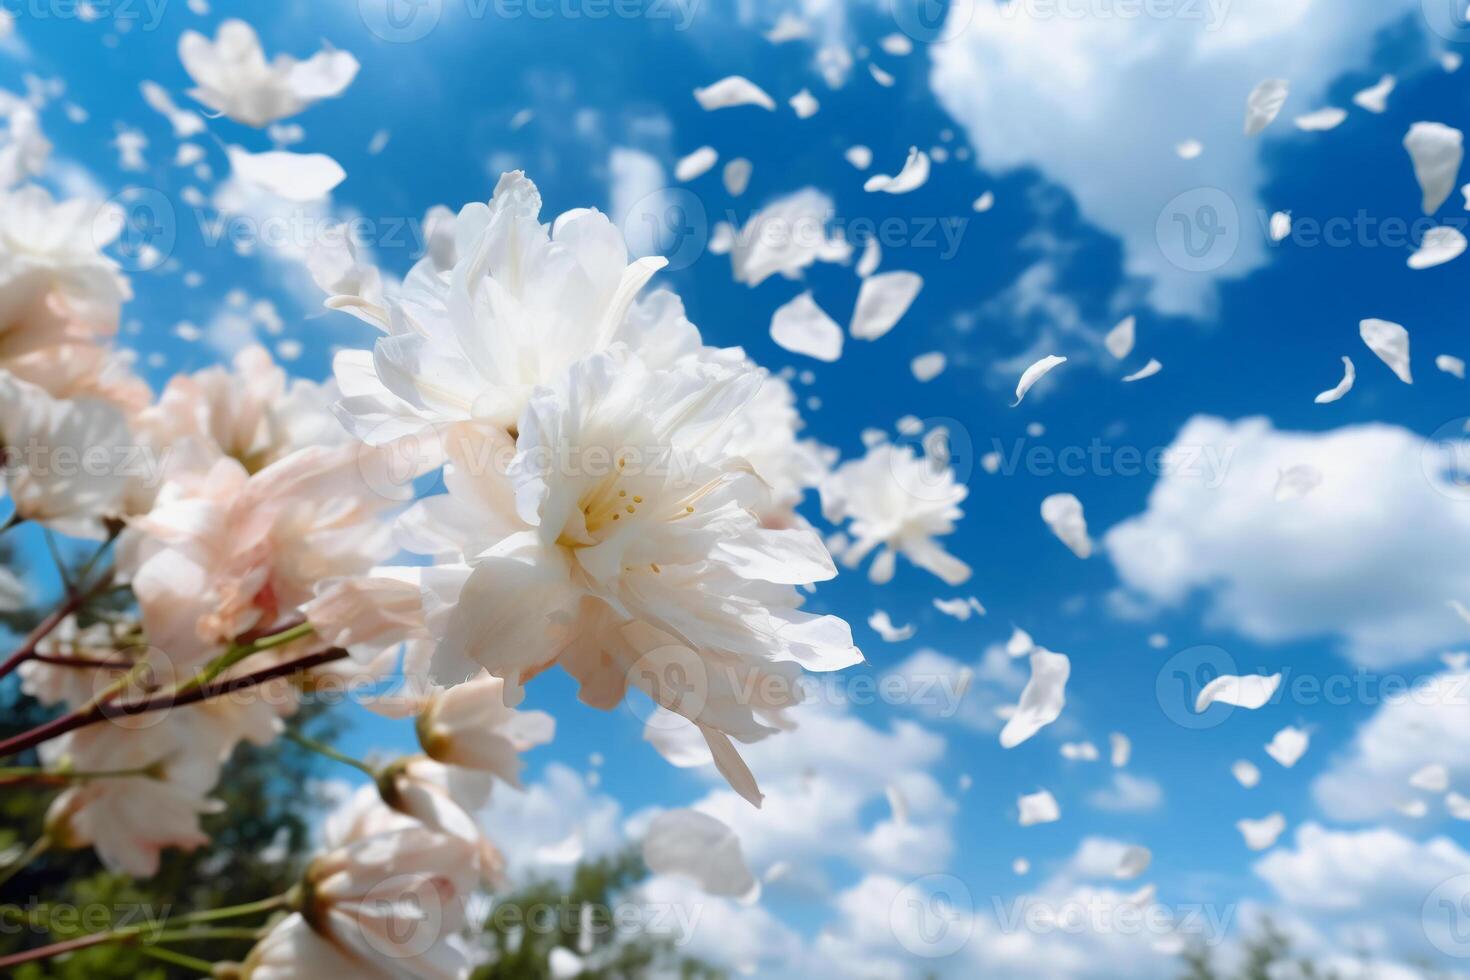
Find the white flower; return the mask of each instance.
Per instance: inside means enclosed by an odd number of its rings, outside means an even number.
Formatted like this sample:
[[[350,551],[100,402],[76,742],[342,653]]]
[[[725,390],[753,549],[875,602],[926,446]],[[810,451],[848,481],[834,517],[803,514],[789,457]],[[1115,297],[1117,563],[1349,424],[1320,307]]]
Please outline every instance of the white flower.
[[[555,720],[542,711],[517,711],[505,705],[503,679],[487,674],[482,675],[449,688],[437,689],[423,698],[418,712],[417,729],[420,745],[431,758],[445,764],[489,773],[514,786],[520,786],[521,753],[552,740],[555,730]]]
[[[240,123],[260,128],[298,113],[321,99],[339,96],[355,78],[360,66],[355,58],[346,52],[326,48],[304,61],[282,54],[267,62],[257,34],[249,24],[236,18],[220,23],[214,42],[193,30],[183,32],[179,41],[179,55],[184,67],[197,86],[188,93],[203,104]]]
[[[795,702],[792,680],[801,668],[835,670],[860,661],[846,622],[801,612],[799,586],[831,578],[836,571],[818,536],[808,529],[764,529],[756,515],[769,501],[769,491],[745,461],[724,451],[731,421],[761,382],[760,375],[710,361],[687,360],[668,370],[652,370],[634,355],[611,352],[591,356],[531,396],[512,448],[505,434],[462,427],[448,442],[447,497],[429,498],[405,515],[401,530],[405,546],[444,557],[457,544],[466,564],[424,569],[429,628],[440,640],[431,668],[437,681],[455,684],[483,668],[505,680],[513,704],[522,680],[558,661],[582,683],[581,699],[602,709],[618,705],[630,684],[699,724],[718,760],[751,797],[758,795],[725,736],[751,741],[774,731],[756,718]],[[495,463],[508,456],[504,473]]]
[[[161,851],[168,846],[191,850],[209,842],[199,826],[199,816],[220,811],[222,805],[205,797],[218,779],[221,757],[218,744],[182,718],[172,716],[162,722],[126,732],[107,724],[88,726],[41,745],[40,759],[52,769],[64,763],[78,773],[128,772],[148,769],[148,774],[85,779],[69,787],[53,801],[47,815],[47,831],[58,845],[71,848],[92,846],[108,869],[140,877],[152,876],[158,868]]]
[[[360,839],[314,859],[305,876],[301,909],[277,923],[249,954],[243,966],[244,980],[318,980],[323,977],[446,980],[466,977],[471,967],[467,956],[451,939],[464,928],[464,906],[478,878],[472,850],[460,839],[412,826]]]
[[[132,442],[125,419],[112,405],[96,400],[59,401],[41,389],[0,371],[0,445],[4,451],[3,468],[6,487],[18,516],[73,536],[102,537],[102,520],[122,513]]]
[[[541,198],[534,184],[518,171],[502,175],[489,204],[467,204],[450,223],[441,218],[427,255],[410,272],[399,291],[378,305],[370,295],[349,295],[337,291],[377,282],[341,253],[312,263],[320,284],[332,294],[327,305],[348,310],[386,331],[373,352],[343,351],[334,367],[343,398],[340,408],[363,438],[375,443],[439,423],[473,420],[511,428],[536,386],[551,383],[580,358],[623,341],[654,363],[700,351],[699,335],[672,296],[650,297],[647,305],[634,309],[634,297],[665,260],[645,257],[630,264],[622,235],[602,213],[587,209],[568,211],[549,226],[539,222]]]
[[[82,199],[54,202],[47,190],[33,185],[0,194],[0,361],[66,341],[84,341],[116,333],[122,303],[131,297],[130,287],[114,262],[100,252],[121,227],[121,210]]]
[[[933,573],[951,586],[965,582],[971,575],[970,567],[947,552],[934,538],[952,532],[963,513],[958,506],[966,497],[969,489],[955,480],[953,471],[929,458],[917,459],[912,448],[885,443],[871,448],[864,458],[842,464],[821,487],[824,515],[834,524],[848,518],[852,543],[841,556],[843,563],[855,568],[876,548],[881,548],[869,571],[870,580],[881,585],[893,577],[896,553],[901,553],[914,564]]]
[[[398,502],[368,479],[374,468],[372,452],[351,446],[302,448],[252,475],[234,458],[190,460],[181,452],[150,513],[131,520],[127,547],[120,549],[118,568],[131,577],[149,643],[165,651],[178,668],[200,661],[245,632],[272,627],[312,599],[318,583],[330,578],[362,575],[393,551],[389,527],[379,517]]]
[[[162,445],[173,446],[187,439],[196,441],[201,449],[237,459],[252,473],[305,446],[346,444],[348,435],[329,410],[336,388],[295,378],[288,387],[286,374],[263,347],[254,344],[239,351],[233,359],[233,371],[216,365],[190,375],[180,374],[170,379],[156,404],[142,412],[138,425]]]
[[[759,512],[762,523],[773,528],[805,526],[796,511],[806,488],[818,487],[827,475],[829,451],[812,440],[799,441],[798,435],[804,424],[795,406],[795,396],[788,384],[778,376],[765,374],[758,390],[733,420],[726,451],[735,456],[743,457],[770,489],[770,503]]]

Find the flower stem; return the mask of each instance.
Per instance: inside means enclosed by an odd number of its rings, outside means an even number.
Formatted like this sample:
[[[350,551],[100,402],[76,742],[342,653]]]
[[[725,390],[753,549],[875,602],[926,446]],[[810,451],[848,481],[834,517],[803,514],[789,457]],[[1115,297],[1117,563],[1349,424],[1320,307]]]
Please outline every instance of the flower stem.
[[[284,734],[286,738],[301,746],[332,760],[354,767],[375,780],[379,773],[373,767],[326,744],[311,738],[291,729],[287,729]]]
[[[237,644],[215,659],[192,678],[177,688],[176,692],[182,694],[207,684],[249,656],[278,647],[310,635],[314,630],[310,623],[302,623],[278,633],[262,637],[246,644]]]
[[[210,962],[160,947],[146,945],[138,948],[145,955],[182,968],[193,970],[205,976],[214,977],[214,966]]]
[[[22,870],[45,853],[49,849],[51,842],[48,836],[43,835],[33,843],[14,861],[0,870],[0,888]]]
[[[5,758],[65,734],[106,720],[109,715],[132,716],[189,705],[240,691],[347,658],[349,652],[340,648],[330,648],[325,650],[243,676],[221,680],[183,693],[164,692],[142,701],[108,707],[96,700],[91,704],[0,742],[0,758]]]

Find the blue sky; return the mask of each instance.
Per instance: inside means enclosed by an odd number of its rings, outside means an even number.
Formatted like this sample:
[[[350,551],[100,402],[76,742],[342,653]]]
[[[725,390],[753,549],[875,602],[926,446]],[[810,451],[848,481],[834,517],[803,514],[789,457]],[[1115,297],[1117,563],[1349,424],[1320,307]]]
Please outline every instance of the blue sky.
[[[350,175],[320,213],[368,219],[379,264],[401,275],[416,256],[415,226],[429,206],[486,199],[501,169],[523,167],[542,189],[548,216],[579,206],[616,210],[615,152],[637,150],[669,175],[677,158],[703,144],[755,164],[749,190],[731,199],[715,171],[675,187],[695,244],[675,243],[687,266],[663,275],[711,344],[744,346],[760,364],[812,372],[794,383],[812,436],[854,458],[865,428],[889,430],[901,415],[950,420],[971,491],[960,528],[945,544],[976,569],[959,591],[906,564],[881,588],[854,571],[819,589],[810,607],[848,617],[876,676],[925,649],[971,665],[1019,626],[1073,661],[1067,708],[1058,724],[1009,752],[988,731],[890,704],[833,708],[884,735],[916,722],[943,742],[937,757],[905,762],[934,780],[933,827],[953,844],[932,868],[823,858],[824,884],[769,888],[763,907],[808,937],[838,917],[836,896],[871,874],[958,876],[980,910],[1070,873],[1084,836],[1148,845],[1160,901],[1284,907],[1329,935],[1352,911],[1326,915],[1254,865],[1233,823],[1279,810],[1288,820],[1285,849],[1305,822],[1350,835],[1381,826],[1412,843],[1443,836],[1470,850],[1470,835],[1435,804],[1426,818],[1347,819],[1323,805],[1320,784],[1356,772],[1355,738],[1381,707],[1370,698],[1284,698],[1256,712],[1216,710],[1192,728],[1158,685],[1201,644],[1222,648],[1239,669],[1304,677],[1422,678],[1445,669],[1436,655],[1470,639],[1443,601],[1469,592],[1399,597],[1384,614],[1435,620],[1391,651],[1363,652],[1369,614],[1427,564],[1420,543],[1466,544],[1464,502],[1379,472],[1413,457],[1355,459],[1374,479],[1317,503],[1308,495],[1286,527],[1253,513],[1274,507],[1269,486],[1226,485],[1240,503],[1200,513],[1227,528],[1243,553],[1186,557],[1213,570],[1171,602],[1157,575],[1123,576],[1106,532],[1149,511],[1158,473],[983,471],[980,454],[1099,445],[1147,452],[1171,445],[1193,417],[1268,418],[1274,431],[1313,434],[1381,422],[1422,440],[1466,413],[1463,382],[1433,368],[1434,354],[1470,356],[1461,316],[1461,262],[1413,272],[1390,223],[1423,219],[1403,135],[1418,119],[1465,124],[1464,75],[1438,65],[1445,46],[1412,4],[1283,3],[1300,17],[1284,27],[1247,2],[1226,13],[1218,48],[1178,40],[1187,27],[1114,19],[1087,62],[1088,36],[1072,22],[1038,20],[1006,54],[970,34],[897,58],[877,47],[902,21],[879,4],[810,5],[814,39],[773,46],[761,37],[783,8],[769,2],[648,8],[670,16],[593,18],[589,4],[558,5],[583,16],[475,15],[473,4],[444,0],[437,26],[409,44],[375,36],[355,3],[214,4],[206,16],[167,2],[156,25],[142,4],[89,24],[20,7],[0,76],[15,91],[26,73],[66,80],[42,116],[70,186],[157,188],[172,201],[177,241],[161,269],[135,272],[124,342],[140,350],[155,388],[174,372],[206,366],[251,334],[228,316],[230,289],[272,302],[301,353],[291,371],[322,379],[334,347],[370,345],[370,329],[326,311],[290,249],[245,256],[207,239],[183,190],[216,186],[172,165],[175,138],[137,90],[149,78],[189,105],[176,39],[232,15],[251,20],[269,51],[308,55],[325,39],[357,56],[363,70],[344,96],[301,113],[302,150],[331,154]],[[771,312],[805,288],[841,323],[858,290],[850,266],[816,265],[801,284],[774,277],[753,289],[732,280],[728,259],[701,249],[708,228],[808,185],[832,196],[838,226],[900,228],[880,268],[919,271],[925,288],[896,330],[874,343],[850,340],[841,361],[826,365],[780,350],[767,334]],[[630,813],[704,798],[713,782],[667,765],[641,740],[638,716],[585,709],[559,674],[532,686],[528,704],[558,715],[558,740],[529,757],[533,785],[559,765],[586,774],[592,752],[606,757],[595,788]],[[1244,245],[1220,270],[1191,274],[1168,265],[1172,245],[1149,234],[1172,197],[1206,186],[1226,196]],[[949,150],[925,186],[908,195],[868,194],[842,152],[857,142],[873,148],[873,172],[896,173],[910,144]],[[1157,804],[1113,812],[1089,800],[1114,779],[1105,747],[1111,731],[1127,732],[1135,748],[1126,772],[1159,785]],[[1053,537],[1037,514],[1041,498],[1062,491],[1080,497],[1098,551],[1081,562]],[[1411,333],[1415,384],[1403,385],[1357,338],[1364,316],[1402,322]],[[1289,119],[1325,104],[1342,106],[1386,72],[1400,79],[1382,115],[1356,109],[1332,132],[1298,132]],[[1276,124],[1251,141],[1239,135],[1247,92],[1271,73],[1301,81]],[[700,110],[691,90],[738,72],[772,93],[779,109]],[[1361,894],[1364,915],[1417,921],[1416,885]],[[1292,770],[1279,768],[1260,749],[1285,724],[1309,728],[1312,748]],[[1018,828],[1015,797],[1045,786],[1062,802],[1061,822]],[[845,86],[833,91],[816,68],[815,49],[838,40],[860,55]],[[411,747],[408,727],[364,720],[348,739],[358,751]],[[1240,583],[1278,562],[1294,568],[1284,613]],[[1047,352],[1071,357],[1015,409],[1010,395],[1022,367]],[[146,172],[123,172],[110,144],[119,122],[147,135]],[[1126,314],[1137,315],[1139,346],[1122,365],[1100,350],[1100,335]],[[1377,944],[1394,961],[1441,956],[1410,924]],[[974,593],[990,613],[962,624],[935,611],[931,598]],[[865,625],[875,607],[918,627],[914,639],[888,645]],[[1336,219],[1364,229],[1344,248],[1313,242],[1300,229]],[[1213,547],[1184,517],[1148,532],[1186,550]],[[264,134],[218,118],[209,135],[256,150],[269,148]],[[910,376],[909,360],[932,349],[947,353],[949,370],[925,385]],[[1264,241],[1264,214],[1290,209],[1300,231],[1277,245]],[[1334,405],[1312,403],[1341,376],[1342,354],[1358,366],[1354,390]],[[1100,762],[1066,762],[1058,744],[1087,738],[1104,750]],[[882,794],[863,796],[854,818],[866,830],[887,816]],[[822,102],[815,117],[799,121],[784,101],[806,87]],[[1246,791],[1228,773],[1237,757],[1261,766],[1262,784]],[[1181,161],[1168,148],[1191,137],[1206,144],[1199,161]],[[1129,385],[1119,379],[1154,356],[1163,373]],[[1450,769],[1470,774],[1470,749],[1445,743]],[[200,138],[217,179],[229,169],[219,144]],[[938,232],[942,218],[962,223],[955,249]],[[869,60],[896,76],[890,89],[868,76]],[[1464,226],[1458,192],[1438,214]],[[181,320],[206,329],[201,342],[176,336]],[[975,214],[969,202],[993,191],[994,209]],[[86,107],[85,123],[66,119],[66,102]],[[1022,879],[1009,866],[1023,854],[1034,868]],[[380,154],[367,149],[379,129],[391,134]]]

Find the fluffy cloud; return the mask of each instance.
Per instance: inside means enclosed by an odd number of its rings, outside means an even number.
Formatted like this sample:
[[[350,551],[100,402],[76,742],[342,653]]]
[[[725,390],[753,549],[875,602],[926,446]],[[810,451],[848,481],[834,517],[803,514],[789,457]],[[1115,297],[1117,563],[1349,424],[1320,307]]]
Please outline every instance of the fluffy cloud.
[[[1407,691],[1395,691],[1359,729],[1346,752],[1316,779],[1312,789],[1317,803],[1327,815],[1340,820],[1378,819],[1391,815],[1396,804],[1407,799],[1433,796],[1410,787],[1408,778],[1427,765],[1443,764],[1450,776],[1450,788],[1470,795],[1470,758],[1457,748],[1470,743],[1470,672],[1448,671],[1420,681]]]
[[[1152,278],[1154,305],[1171,312],[1201,313],[1212,305],[1216,279],[1242,276],[1266,261],[1266,239],[1257,216],[1272,210],[1259,194],[1266,177],[1261,141],[1293,133],[1289,117],[1322,107],[1328,85],[1347,71],[1369,71],[1376,35],[1420,6],[1412,0],[1346,6],[1326,0],[1212,0],[1168,5],[1163,17],[1153,4],[1103,4],[1081,0],[1017,0],[1011,3],[957,3],[950,5],[951,30],[967,25],[955,40],[932,46],[931,86],[942,104],[967,129],[980,165],[992,171],[1034,166],[1072,193],[1086,219],[1123,240],[1128,272]],[[1192,200],[1178,210],[1188,218],[1199,205],[1226,200],[1238,215],[1220,214],[1239,235],[1233,255],[1208,276],[1174,266],[1156,236],[1157,219],[1171,220],[1171,199],[1197,188],[1218,188],[1224,194]],[[1246,96],[1258,82],[1269,77],[1289,78],[1292,90],[1281,119],[1261,138],[1242,137]],[[1173,148],[1187,138],[1202,141],[1205,152],[1195,159],[1181,160]]]
[[[1213,621],[1258,641],[1278,643],[1315,637],[1340,637],[1348,656],[1375,668],[1409,661],[1466,638],[1467,625],[1445,606],[1446,598],[1470,595],[1470,565],[1463,560],[1470,543],[1470,508],[1435,475],[1439,448],[1402,428],[1379,424],[1346,427],[1324,433],[1278,432],[1265,417],[1232,422],[1200,415],[1187,423],[1173,442],[1165,472],[1149,495],[1147,511],[1110,529],[1104,544],[1125,585],[1146,598],[1165,605],[1178,604],[1197,591],[1207,594]],[[1317,468],[1323,482],[1304,496],[1277,501],[1275,491],[1282,472],[1300,464]]]
[[[1470,873],[1470,854],[1445,837],[1419,842],[1385,827],[1356,831],[1334,831],[1309,822],[1298,829],[1293,846],[1277,848],[1253,866],[1296,915],[1308,914],[1331,948],[1362,950],[1375,956],[1436,962],[1443,959],[1426,938],[1426,920],[1440,910],[1425,906],[1437,889],[1449,879]]]

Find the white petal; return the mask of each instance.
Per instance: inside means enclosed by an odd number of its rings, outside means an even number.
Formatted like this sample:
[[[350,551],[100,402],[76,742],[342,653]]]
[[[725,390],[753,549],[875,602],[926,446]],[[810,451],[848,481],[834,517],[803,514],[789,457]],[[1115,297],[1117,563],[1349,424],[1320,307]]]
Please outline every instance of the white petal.
[[[944,371],[947,363],[946,355],[941,352],[929,352],[915,357],[911,363],[911,371],[916,380],[922,383],[932,380]]]
[[[653,873],[678,875],[692,879],[709,895],[735,897],[746,894],[757,884],[745,861],[739,840],[730,828],[716,818],[693,810],[679,809],[660,814],[650,823],[643,842],[642,850],[645,863]]]
[[[1110,734],[1111,754],[1110,761],[1113,766],[1119,768],[1126,766],[1131,755],[1131,742],[1127,736],[1121,733],[1114,732]]]
[[[1018,798],[1019,824],[1023,827],[1057,821],[1060,817],[1060,810],[1057,802],[1050,792],[1043,789],[1033,794],[1023,795]]]
[[[1463,254],[1467,246],[1466,236],[1456,228],[1448,226],[1440,226],[1428,230],[1424,235],[1418,249],[1407,259],[1407,264],[1410,269],[1419,270],[1430,268],[1447,263]]]
[[[1056,720],[1065,706],[1065,686],[1070,674],[1070,660],[1066,655],[1039,649],[1031,655],[1031,675],[1022,693],[1018,706],[1000,734],[1000,743],[1003,748],[1012,748],[1027,740],[1043,727]]]
[[[1443,204],[1453,190],[1463,156],[1463,135],[1461,131],[1437,122],[1421,122],[1413,123],[1403,141],[1404,148],[1410,153],[1415,175],[1422,192],[1422,209],[1425,214],[1432,214]]]
[[[984,192],[972,202],[972,210],[978,213],[983,213],[992,209],[995,202],[995,196],[992,190]]]
[[[1157,359],[1151,358],[1144,367],[1133,373],[1125,376],[1121,380],[1124,382],[1132,382],[1150,377],[1160,372],[1163,365]]]
[[[803,119],[809,118],[819,110],[819,102],[808,89],[804,88],[788,100],[798,118]]]
[[[856,169],[865,170],[872,164],[872,151],[867,146],[859,144],[851,147],[844,154],[848,162]]]
[[[1280,683],[1282,674],[1271,675],[1221,675],[1213,679],[1200,692],[1195,703],[1195,712],[1202,712],[1215,702],[1253,710],[1262,707],[1271,699]]]
[[[1397,85],[1395,76],[1385,74],[1374,85],[1359,91],[1353,96],[1352,101],[1361,108],[1374,113],[1383,113],[1386,109],[1387,99]]]
[[[910,638],[915,634],[916,628],[911,624],[901,627],[896,627],[886,611],[879,609],[870,615],[868,622],[869,626],[880,635],[885,642],[901,642]]]
[[[674,168],[674,177],[681,182],[686,182],[694,179],[709,171],[718,162],[718,152],[712,147],[707,145],[700,147],[677,161]]]
[[[923,280],[918,274],[906,271],[895,271],[865,278],[861,284],[849,330],[854,339],[876,340],[891,330],[906,312],[922,288]]]
[[[1412,384],[1409,359],[1409,334],[1402,325],[1381,319],[1370,318],[1360,321],[1360,335],[1367,346],[1406,384]]]
[[[744,105],[756,105],[771,111],[776,109],[775,101],[761,88],[742,76],[732,75],[718,81],[706,87],[694,89],[694,96],[702,108],[709,111]]]
[[[972,614],[986,615],[986,611],[981,603],[973,596],[956,598],[946,600],[937,598],[932,599],[933,606],[939,611],[960,621],[968,621]]]
[[[1032,386],[1042,377],[1058,365],[1065,362],[1067,358],[1063,356],[1050,355],[1040,359],[1031,365],[1024,371],[1016,389],[1016,400],[1012,403],[1012,407],[1018,406]]]
[[[773,341],[785,350],[833,363],[841,356],[844,340],[842,329],[816,304],[809,291],[799,295],[776,310],[770,323],[770,334]]]
[[[723,182],[726,190],[731,196],[736,197],[742,195],[747,188],[753,172],[753,164],[746,158],[740,157],[729,161],[723,171]]]
[[[1294,123],[1301,131],[1323,131],[1330,130],[1341,124],[1347,117],[1347,111],[1336,107],[1327,107],[1296,117]]]
[[[1013,627],[1013,632],[1006,644],[1005,650],[1010,657],[1016,658],[1030,654],[1035,648],[1034,642],[1029,633],[1017,627]]]
[[[1278,211],[1272,214],[1269,224],[1269,235],[1272,242],[1280,242],[1291,234],[1292,222],[1290,212]]]
[[[1243,837],[1248,848],[1254,851],[1264,850],[1272,846],[1286,827],[1285,818],[1278,812],[1259,820],[1241,819],[1235,824]]]
[[[1254,136],[1272,122],[1279,112],[1287,97],[1289,88],[1288,83],[1281,79],[1267,79],[1258,84],[1248,96],[1244,130],[1246,136]]]
[[[1147,871],[1152,859],[1151,851],[1147,848],[1136,845],[1129,845],[1122,853],[1118,865],[1113,874],[1116,879],[1123,880],[1131,880],[1137,878]]]
[[[261,153],[250,153],[237,146],[229,146],[227,152],[233,173],[245,182],[261,188],[288,200],[299,202],[315,201],[325,197],[346,178],[346,173],[338,163],[330,157],[320,153],[298,154],[282,151],[269,151]]]
[[[1176,155],[1182,159],[1187,160],[1197,159],[1202,153],[1204,148],[1201,142],[1193,139],[1189,139],[1181,142],[1175,146]]]
[[[1291,726],[1287,726],[1278,731],[1266,748],[1267,753],[1283,767],[1292,768],[1308,748],[1310,739],[1308,732],[1302,729]]]
[[[1136,317],[1131,315],[1122,320],[1108,332],[1104,339],[1104,344],[1109,353],[1116,359],[1120,360],[1126,358],[1134,347],[1136,332]]]
[[[1248,789],[1258,785],[1260,778],[1260,770],[1256,765],[1247,760],[1237,760],[1232,766],[1232,774],[1243,787]]]
[[[1309,464],[1297,464],[1279,471],[1273,495],[1275,501],[1280,502],[1301,498],[1323,483],[1323,474],[1318,468]]]
[[[911,146],[903,167],[899,174],[893,176],[878,174],[871,177],[864,183],[864,190],[870,192],[880,191],[892,194],[898,194],[910,192],[923,185],[929,177],[930,167],[929,157],[915,146]]]
[[[871,77],[880,85],[884,87],[891,87],[895,84],[895,80],[894,76],[870,62],[868,66]]]
[[[1048,495],[1041,503],[1041,516],[1056,536],[1060,540],[1080,558],[1087,559],[1092,552],[1092,543],[1088,535],[1083,506],[1075,495],[1068,493]]]
[[[876,236],[871,236],[866,240],[863,253],[855,268],[856,274],[861,278],[866,279],[876,271],[881,260],[881,249]]]
[[[879,43],[882,50],[891,55],[899,57],[906,56],[913,52],[913,44],[909,37],[900,33],[892,33],[883,37]]]
[[[1465,376],[1465,361],[1451,355],[1442,354],[1435,357],[1435,364],[1438,370],[1463,380]]]
[[[1343,355],[1344,374],[1343,379],[1333,388],[1320,393],[1314,398],[1315,403],[1320,404],[1335,402],[1346,394],[1353,386],[1355,379],[1355,368],[1349,357]]]

